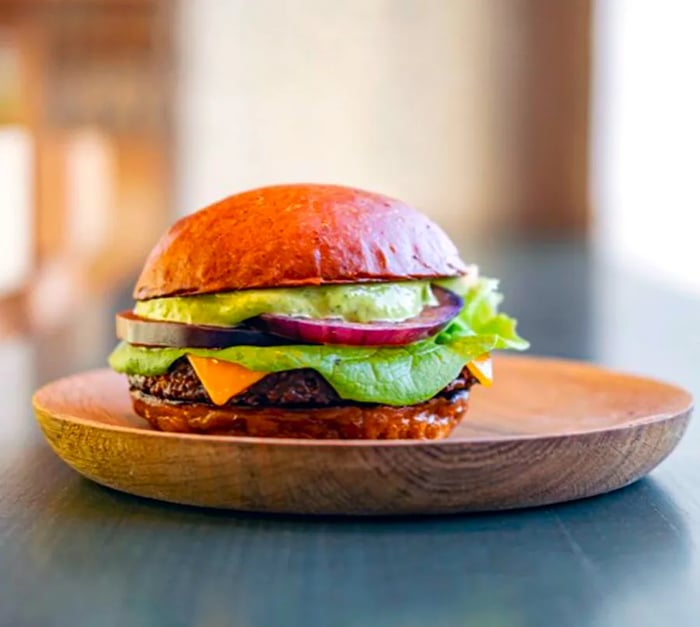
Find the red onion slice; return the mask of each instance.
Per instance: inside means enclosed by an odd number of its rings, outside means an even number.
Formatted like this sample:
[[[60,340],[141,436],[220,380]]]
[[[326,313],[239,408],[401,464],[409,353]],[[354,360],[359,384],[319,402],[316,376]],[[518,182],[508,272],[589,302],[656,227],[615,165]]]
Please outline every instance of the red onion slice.
[[[303,343],[386,346],[406,345],[435,335],[457,316],[463,305],[463,299],[449,290],[432,286],[439,305],[427,307],[416,317],[400,322],[384,322],[358,323],[329,319],[309,319],[283,315],[265,314],[260,317],[263,326],[268,331]]]
[[[117,337],[131,344],[156,347],[205,348],[220,348],[239,345],[268,346],[291,344],[291,340],[242,325],[231,327],[221,327],[165,321],[158,321],[142,318],[129,311],[117,313],[116,320]]]

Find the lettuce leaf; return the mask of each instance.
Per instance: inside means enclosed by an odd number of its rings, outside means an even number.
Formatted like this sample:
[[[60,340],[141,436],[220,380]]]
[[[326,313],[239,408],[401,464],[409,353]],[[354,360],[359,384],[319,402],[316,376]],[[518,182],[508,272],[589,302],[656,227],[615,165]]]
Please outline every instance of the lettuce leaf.
[[[446,337],[461,336],[488,335],[496,337],[496,349],[502,349],[525,350],[529,348],[529,343],[517,334],[517,321],[503,313],[498,313],[498,308],[504,298],[497,290],[499,282],[495,279],[483,277],[473,286],[464,286],[460,289],[458,282],[449,287],[464,297],[464,305],[460,313],[438,337],[438,341]]]
[[[154,375],[165,373],[176,360],[187,354],[213,358],[239,364],[254,371],[275,372],[303,368],[312,368],[321,374],[342,398],[355,401],[393,405],[415,404],[431,398],[458,375],[465,363],[493,349],[496,342],[493,336],[474,336],[455,339],[443,344],[431,340],[395,348],[381,347],[317,346],[307,345],[276,347],[239,346],[220,349],[204,349],[176,348],[154,349],[121,343],[109,358],[110,365],[116,371],[131,374]]]
[[[110,366],[116,371],[130,374],[153,375],[164,374],[177,359],[189,354],[236,363],[255,371],[274,372],[310,367],[320,373],[344,400],[402,406],[418,403],[429,399],[450,383],[468,362],[495,349],[506,348],[522,350],[529,346],[517,333],[515,320],[497,311],[501,298],[497,291],[497,280],[482,279],[474,285],[464,287],[465,305],[457,318],[436,337],[402,347],[364,347],[321,345],[303,345],[271,347],[237,346],[220,349],[169,348],[148,348],[121,343],[109,357]]]

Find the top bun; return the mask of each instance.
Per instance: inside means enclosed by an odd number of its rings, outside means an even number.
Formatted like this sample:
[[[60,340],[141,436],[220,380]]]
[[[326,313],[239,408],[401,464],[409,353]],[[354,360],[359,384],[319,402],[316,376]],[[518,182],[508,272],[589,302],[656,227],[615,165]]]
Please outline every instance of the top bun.
[[[399,201],[374,193],[334,185],[296,184],[256,189],[226,198],[176,222],[160,240],[148,258],[134,290],[134,297],[139,300],[176,295],[189,295],[254,288],[387,281],[459,276],[468,272],[453,244],[443,231],[425,216]]]

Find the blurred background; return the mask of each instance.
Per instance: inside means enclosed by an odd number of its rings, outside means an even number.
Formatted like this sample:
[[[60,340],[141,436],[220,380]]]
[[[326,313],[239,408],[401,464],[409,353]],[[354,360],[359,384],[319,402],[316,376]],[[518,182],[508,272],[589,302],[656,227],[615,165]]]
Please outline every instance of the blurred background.
[[[59,372],[102,361],[112,344],[112,311],[130,305],[129,292],[145,256],[170,221],[231,193],[266,184],[297,181],[334,182],[385,192],[415,205],[442,224],[459,244],[467,261],[480,261],[487,273],[503,275],[510,310],[533,328],[536,351],[613,360],[617,327],[639,317],[637,331],[648,329],[649,322],[623,290],[637,278],[689,298],[700,291],[698,155],[700,151],[699,2],[679,0],[356,0],[349,2],[305,0],[0,0],[0,338],[40,338],[44,353],[61,354]],[[629,272],[620,284],[606,284],[600,270]],[[608,323],[592,328],[588,318],[610,316]],[[595,309],[601,298],[615,304],[601,313]]]

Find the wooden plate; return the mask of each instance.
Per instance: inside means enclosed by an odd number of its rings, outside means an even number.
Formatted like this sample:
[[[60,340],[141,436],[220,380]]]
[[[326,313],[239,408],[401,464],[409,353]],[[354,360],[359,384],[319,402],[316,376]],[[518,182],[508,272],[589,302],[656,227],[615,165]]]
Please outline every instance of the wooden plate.
[[[326,514],[392,514],[479,511],[542,505],[596,495],[625,486],[648,473],[674,449],[684,433],[692,407],[692,397],[682,389],[652,380],[607,371],[582,363],[547,359],[498,356],[495,365],[496,381],[493,387],[473,390],[470,414],[449,439],[433,441],[320,441],[170,434],[151,430],[131,409],[125,378],[106,370],[91,371],[54,382],[37,391],[33,406],[44,434],[56,453],[81,474],[103,485],[137,495],[186,504],[253,511]]]

